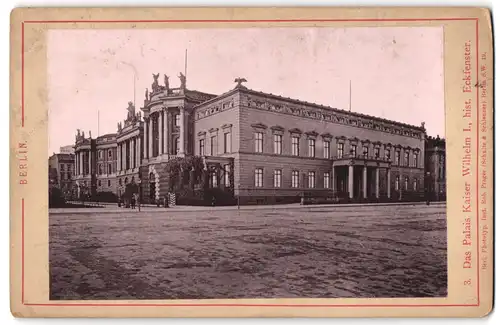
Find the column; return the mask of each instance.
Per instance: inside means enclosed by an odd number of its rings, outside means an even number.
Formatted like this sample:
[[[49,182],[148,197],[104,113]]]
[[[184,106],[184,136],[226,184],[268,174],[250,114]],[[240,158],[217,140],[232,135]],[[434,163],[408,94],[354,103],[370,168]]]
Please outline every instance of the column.
[[[185,116],[184,107],[181,107],[180,110],[180,129],[179,144],[180,148],[179,149],[179,153],[180,155],[184,155],[185,151],[184,140],[185,142],[185,121],[184,114]]]
[[[88,151],[89,155],[88,159],[89,165],[88,173],[90,176],[91,172],[91,165],[92,167],[91,158],[92,154],[91,156],[91,150]]]
[[[387,197],[390,198],[391,196],[391,181],[390,172],[390,168],[387,168]]]
[[[332,190],[335,197],[336,191],[336,179],[335,170],[335,166],[333,166],[332,169]]]
[[[143,145],[143,159],[146,159],[147,157],[147,142],[148,126],[148,122],[146,118],[144,122],[143,133],[143,141],[142,139]]]
[[[363,198],[366,199],[367,197],[367,168],[365,165],[363,168],[363,174],[362,178],[363,186]]]
[[[129,168],[132,169],[134,168],[134,154],[133,143],[133,139],[132,137],[129,141]]]
[[[162,109],[159,113],[158,111],[158,155],[160,156],[163,152],[163,137],[162,133],[163,127],[163,111]]]
[[[348,186],[349,198],[352,199],[353,199],[354,191],[354,166],[352,165],[351,164],[348,168]]]
[[[375,172],[375,193],[377,200],[379,197],[379,169],[380,168],[376,167]]]
[[[120,148],[121,152],[121,169],[123,170],[127,169],[125,167],[126,158],[126,154],[124,148],[125,150],[125,141],[123,142],[122,143]]]
[[[168,131],[170,127],[170,121],[171,121],[168,110],[165,109],[164,114],[164,127],[163,146],[163,153],[165,154],[169,154],[168,147],[168,139],[169,139],[168,135]]]
[[[117,148],[116,152],[117,158],[116,156],[117,164],[117,172],[121,171],[120,170],[120,145],[121,144],[117,143]]]
[[[150,115],[148,123],[148,158],[152,158],[153,148],[153,116]]]
[[[140,156],[141,141],[141,137],[140,136],[136,137],[135,143],[136,145],[136,167],[139,167],[141,165]]]

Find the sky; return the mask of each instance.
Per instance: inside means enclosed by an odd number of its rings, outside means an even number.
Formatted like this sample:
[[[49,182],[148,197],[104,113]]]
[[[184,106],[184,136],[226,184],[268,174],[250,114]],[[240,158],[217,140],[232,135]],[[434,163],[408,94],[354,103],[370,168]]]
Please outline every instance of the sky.
[[[48,35],[49,137],[48,155],[59,151],[59,147],[74,143],[76,130],[91,131],[93,136],[116,132],[118,122],[126,118],[128,102],[135,99],[137,110],[143,105],[145,89],[150,88],[153,81],[152,73],[160,73],[159,83],[163,85],[163,74],[170,76],[170,87],[178,87],[180,83],[177,76],[185,69],[185,52],[187,48],[187,88],[215,94],[220,94],[234,88],[234,78],[243,77],[248,80],[246,87],[256,90],[348,110],[350,101],[352,111],[372,115],[419,126],[424,121],[428,135],[444,137],[443,33],[441,27],[298,28],[275,28],[195,29],[51,30]]]

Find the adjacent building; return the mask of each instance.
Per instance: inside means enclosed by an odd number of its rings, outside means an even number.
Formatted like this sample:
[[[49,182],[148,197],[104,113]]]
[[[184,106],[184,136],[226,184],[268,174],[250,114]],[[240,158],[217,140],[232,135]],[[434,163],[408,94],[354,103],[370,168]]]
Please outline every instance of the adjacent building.
[[[446,200],[446,151],[445,140],[438,137],[427,137],[425,142],[426,170],[426,180],[429,197],[430,200],[439,201]]]
[[[111,191],[119,196],[128,182],[140,184],[142,202],[155,202],[165,196],[169,189],[167,172],[163,164],[174,157],[203,156],[205,178],[209,186],[229,190],[241,204],[252,203],[297,202],[301,196],[336,197],[350,202],[422,200],[425,194],[425,168],[432,167],[425,155],[429,153],[431,144],[423,124],[416,126],[253,90],[243,86],[244,79],[239,78],[234,88],[220,95],[216,95],[187,89],[185,76],[180,73],[180,87],[174,88],[169,87],[169,78],[165,76],[163,85],[158,84],[159,74],[155,74],[151,90],[147,90],[141,112],[136,114],[134,104],[129,102],[127,118],[118,124],[116,132],[93,139],[78,131],[75,146],[76,168],[75,178],[78,189],[92,192]],[[439,191],[446,189],[440,184]],[[444,156],[444,145],[440,155]]]
[[[48,158],[49,174],[49,187],[56,187],[60,189],[65,194],[71,192],[73,181],[75,158],[74,154],[67,153],[55,153]]]

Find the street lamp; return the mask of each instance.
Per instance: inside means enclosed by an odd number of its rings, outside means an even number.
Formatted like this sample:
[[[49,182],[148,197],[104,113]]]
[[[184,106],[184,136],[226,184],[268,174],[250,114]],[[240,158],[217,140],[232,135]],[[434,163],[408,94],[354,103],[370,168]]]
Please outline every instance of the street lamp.
[[[138,207],[138,211],[140,212],[141,193],[141,184],[142,182],[140,178],[139,177],[137,181],[138,187],[138,196],[137,201],[136,203]]]

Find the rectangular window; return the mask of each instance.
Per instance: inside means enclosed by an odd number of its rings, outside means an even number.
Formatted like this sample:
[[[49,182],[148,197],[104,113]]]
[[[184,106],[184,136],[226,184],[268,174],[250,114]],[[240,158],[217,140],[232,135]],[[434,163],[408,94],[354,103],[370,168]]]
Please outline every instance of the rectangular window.
[[[410,152],[406,151],[404,153],[404,166],[409,166],[409,153]]]
[[[308,187],[310,188],[314,188],[315,186],[315,172],[311,171],[312,172],[308,172]]]
[[[67,179],[70,180],[72,176],[70,175],[73,175],[69,172],[68,174],[67,172]]]
[[[415,178],[413,182],[413,190],[416,191],[417,191],[418,187],[418,182],[416,178]]]
[[[224,164],[224,184],[226,187],[230,187],[230,165],[226,164],[225,166]]]
[[[282,140],[283,136],[279,134],[275,134],[274,137],[274,153],[277,154],[282,154]]]
[[[63,171],[64,171],[65,167],[65,165],[64,164],[60,164],[60,170]]]
[[[390,149],[385,149],[386,157],[387,160],[390,161],[391,161],[391,153]]]
[[[397,177],[396,175],[395,182],[395,190],[398,191],[399,191],[400,180],[398,175]]]
[[[263,170],[262,168],[259,168],[255,169],[255,187],[263,187]]]
[[[108,164],[108,174],[111,174],[112,172],[112,168],[111,164]]]
[[[216,136],[211,136],[210,141],[210,155],[213,156],[214,156],[216,151],[215,147],[216,143]]]
[[[263,133],[261,132],[257,132],[254,134],[255,148],[255,152],[260,153],[264,152],[263,151]]]
[[[274,187],[281,187],[282,170],[274,170]]]
[[[337,150],[337,158],[342,158],[344,155],[344,143],[338,143]]]
[[[175,140],[175,153],[178,154],[180,150],[180,139],[178,136]]]
[[[180,126],[180,114],[176,114],[175,117],[175,126],[178,127]]]
[[[205,139],[200,139],[199,142],[199,154],[200,156],[204,156],[205,154]]]
[[[396,151],[395,152],[395,163],[398,167],[400,164],[400,151],[398,150]]]
[[[298,188],[299,186],[299,171],[295,170],[293,171],[292,172],[292,188]]]
[[[231,151],[231,136],[230,132],[226,132],[225,134],[224,132],[224,153],[230,153]]]
[[[299,137],[295,136],[293,136],[292,139],[292,155],[295,156],[299,156]]]
[[[409,180],[408,177],[405,177],[405,181],[404,186],[405,191],[409,190],[408,189],[408,187],[409,183],[408,185]]]
[[[365,159],[368,158],[368,146],[363,146],[363,156]]]
[[[375,158],[380,158],[380,148],[378,147],[377,146],[374,150],[374,154]]]
[[[330,141],[323,140],[323,157],[327,159],[331,158],[330,157]]]
[[[108,187],[112,186],[111,185],[111,181],[109,179],[108,181]]]
[[[108,151],[108,157],[111,158],[112,156],[112,151],[110,148]]]
[[[352,156],[356,157],[357,155],[357,145],[353,144],[351,146],[351,152],[350,152]]]
[[[315,140],[313,139],[308,139],[308,156],[311,157],[315,157]]]
[[[324,175],[324,188],[330,188],[330,174],[329,172],[325,172]]]
[[[414,167],[418,167],[418,153],[415,152],[413,155],[413,163]]]
[[[102,150],[99,150],[99,154],[97,155],[99,155],[99,159],[102,159],[103,155],[103,154]]]

